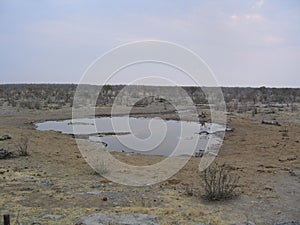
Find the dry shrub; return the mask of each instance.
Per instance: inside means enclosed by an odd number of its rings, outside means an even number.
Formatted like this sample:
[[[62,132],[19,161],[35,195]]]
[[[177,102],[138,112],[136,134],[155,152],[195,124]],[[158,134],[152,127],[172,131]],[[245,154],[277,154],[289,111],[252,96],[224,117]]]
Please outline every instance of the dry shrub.
[[[20,156],[28,156],[30,155],[28,151],[28,147],[29,139],[27,136],[23,136],[22,134],[20,141],[15,144],[15,145],[17,149],[19,157]]]
[[[236,194],[235,190],[237,186],[238,180],[239,182],[239,177],[235,175],[233,175],[225,165],[220,166],[216,165],[211,166],[204,170],[202,176],[204,184],[205,194],[203,197],[208,200],[213,201],[228,199],[233,197],[237,195]]]
[[[95,170],[96,170],[98,174],[103,175],[107,174],[109,171],[106,161],[103,159],[99,159],[98,158],[97,163]]]

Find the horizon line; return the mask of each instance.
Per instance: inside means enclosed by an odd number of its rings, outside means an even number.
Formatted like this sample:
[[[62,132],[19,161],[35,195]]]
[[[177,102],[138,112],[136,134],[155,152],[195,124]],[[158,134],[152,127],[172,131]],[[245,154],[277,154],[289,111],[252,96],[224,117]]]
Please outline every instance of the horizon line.
[[[177,86],[184,87],[209,87],[238,88],[288,88],[299,89],[300,87],[300,86],[270,86],[264,85],[250,86],[242,85],[238,86],[230,85],[222,85],[212,86],[208,86],[202,85],[204,86],[184,85],[179,85]],[[0,82],[0,85],[48,85],[46,84],[53,85],[79,85],[79,83],[65,82],[21,82],[17,83],[11,82],[4,83]],[[113,84],[109,83],[104,85],[118,86],[120,85],[127,86],[148,86],[167,87],[176,87],[176,85],[171,85],[143,84],[136,84],[134,85],[121,83],[117,84]],[[104,84],[96,84],[84,83],[80,85],[86,85],[101,86]]]

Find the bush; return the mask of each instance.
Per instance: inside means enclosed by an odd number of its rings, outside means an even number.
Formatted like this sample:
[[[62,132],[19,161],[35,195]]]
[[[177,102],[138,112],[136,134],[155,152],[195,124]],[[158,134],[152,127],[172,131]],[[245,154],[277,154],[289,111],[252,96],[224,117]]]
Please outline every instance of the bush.
[[[97,160],[97,163],[96,168],[95,168],[97,173],[101,175],[104,175],[108,173],[109,172],[107,164],[104,159],[99,159],[101,160]]]
[[[228,199],[233,197],[236,195],[235,191],[239,179],[240,178],[235,175],[231,175],[229,170],[227,169],[225,165],[219,167],[216,163],[216,165],[210,167],[203,171],[202,178],[203,178],[205,193],[204,198],[211,201],[215,201],[219,200]]]
[[[15,144],[18,152],[19,157],[20,156],[28,156],[30,155],[28,151],[28,144],[29,140],[27,136],[22,136],[19,142]]]

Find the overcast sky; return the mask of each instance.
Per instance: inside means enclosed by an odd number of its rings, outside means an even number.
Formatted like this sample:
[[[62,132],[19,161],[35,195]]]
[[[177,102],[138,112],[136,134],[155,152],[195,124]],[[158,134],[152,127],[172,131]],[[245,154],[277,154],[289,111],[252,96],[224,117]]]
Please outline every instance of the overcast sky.
[[[97,58],[118,45],[133,41],[153,39],[173,42],[185,46],[199,55],[212,69],[219,85],[226,86],[277,86],[300,87],[300,1],[296,0],[194,0],[152,0],[120,1],[89,0],[0,0],[0,83],[78,83],[86,68]],[[122,83],[127,81],[121,77],[116,82]],[[170,72],[170,79],[173,79]]]

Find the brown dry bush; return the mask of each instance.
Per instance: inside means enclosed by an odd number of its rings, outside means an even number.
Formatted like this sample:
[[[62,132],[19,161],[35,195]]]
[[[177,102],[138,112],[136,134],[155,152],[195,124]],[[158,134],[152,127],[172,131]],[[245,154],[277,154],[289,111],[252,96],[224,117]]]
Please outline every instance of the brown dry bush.
[[[225,165],[220,166],[216,165],[211,166],[204,170],[202,174],[203,182],[205,193],[203,197],[208,200],[212,201],[216,201],[220,200],[229,199],[237,195],[236,191],[234,190],[238,187],[237,186],[239,179],[239,177],[231,173],[228,168],[227,169]]]
[[[27,136],[23,136],[23,134],[20,139],[20,141],[15,144],[16,148],[17,148],[18,156],[28,156],[30,155],[28,151],[28,147],[29,139]]]

